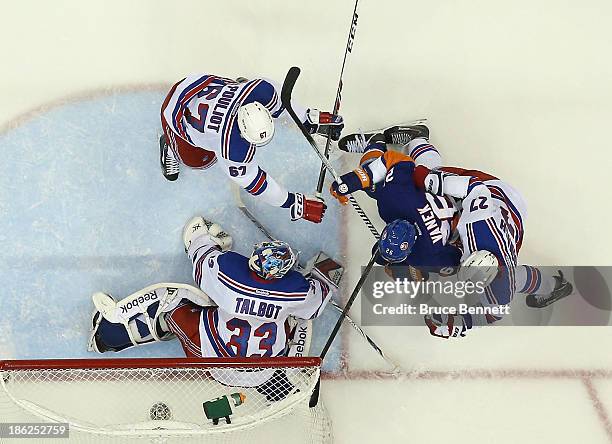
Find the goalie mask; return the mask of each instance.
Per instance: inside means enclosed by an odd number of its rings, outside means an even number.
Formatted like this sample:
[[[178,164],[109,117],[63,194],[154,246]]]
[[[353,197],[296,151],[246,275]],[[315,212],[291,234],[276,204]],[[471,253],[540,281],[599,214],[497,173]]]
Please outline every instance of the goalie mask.
[[[296,261],[296,257],[290,246],[286,243],[281,241],[269,241],[256,244],[249,260],[249,268],[260,277],[267,280],[281,278],[292,269]]]
[[[270,142],[274,134],[274,124],[273,119],[268,109],[258,102],[253,102],[242,106],[238,110],[237,120],[241,136],[248,142],[257,146],[263,146]]]
[[[402,262],[407,259],[413,248],[417,238],[417,230],[413,224],[405,220],[397,219],[386,226],[381,234],[378,246],[381,257],[386,261],[390,263],[397,263]]]

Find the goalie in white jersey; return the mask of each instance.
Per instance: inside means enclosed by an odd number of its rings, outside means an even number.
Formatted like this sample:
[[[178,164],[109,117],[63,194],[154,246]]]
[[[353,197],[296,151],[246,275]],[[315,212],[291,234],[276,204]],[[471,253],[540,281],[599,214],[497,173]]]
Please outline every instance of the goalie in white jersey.
[[[255,160],[256,150],[271,141],[275,132],[274,119],[280,117],[284,110],[280,100],[278,87],[271,80],[259,79],[237,81],[209,74],[200,74],[187,77],[173,86],[162,105],[161,116],[163,134],[160,139],[160,158],[163,175],[169,180],[177,180],[181,163],[192,168],[206,169],[218,161],[228,177],[251,194],[257,196],[271,205],[289,209],[292,220],[303,219],[317,223],[321,222],[326,206],[321,200],[307,197],[300,193],[288,192],[262,169]],[[342,117],[312,109],[301,109],[297,107],[296,112],[311,133],[330,134],[333,140],[338,140],[343,126]]]
[[[118,302],[103,293],[95,293],[94,300],[93,328],[89,346],[90,350],[99,352],[118,351],[134,346],[178,337],[187,357],[267,357],[286,356],[289,350],[290,318],[308,320],[317,317],[322,311],[337,287],[326,275],[315,267],[308,276],[304,276],[293,269],[296,258],[288,244],[279,241],[257,244],[250,259],[230,250],[232,238],[217,225],[196,216],[186,224],[183,236],[187,253],[193,264],[193,276],[199,289],[183,284],[159,284],[148,287]]]

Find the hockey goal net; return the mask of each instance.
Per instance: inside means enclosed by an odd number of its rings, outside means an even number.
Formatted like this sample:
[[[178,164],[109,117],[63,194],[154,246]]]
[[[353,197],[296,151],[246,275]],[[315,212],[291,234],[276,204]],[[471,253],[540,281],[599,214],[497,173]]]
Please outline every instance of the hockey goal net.
[[[0,423],[69,423],[69,439],[61,442],[174,443],[231,443],[288,442],[325,443],[332,441],[331,423],[320,400],[311,408],[311,396],[320,376],[320,358],[218,359],[115,359],[0,361]],[[225,416],[229,405],[231,410],[228,424]]]

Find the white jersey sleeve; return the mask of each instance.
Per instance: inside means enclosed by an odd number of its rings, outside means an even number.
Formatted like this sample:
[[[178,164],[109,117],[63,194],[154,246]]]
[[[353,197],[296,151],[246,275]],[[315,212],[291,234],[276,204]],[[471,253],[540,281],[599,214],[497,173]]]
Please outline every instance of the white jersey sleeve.
[[[217,286],[218,280],[218,268],[216,264],[218,257],[224,254],[216,243],[208,236],[201,236],[194,240],[188,250],[188,255],[193,263],[193,277],[198,287],[204,291],[214,303],[218,304],[217,299],[223,296],[222,289]]]
[[[327,304],[333,293],[333,289],[326,283],[321,280],[312,277],[307,279],[311,285],[304,302],[294,309],[292,315],[301,319],[314,319],[320,315]]]
[[[288,191],[283,187],[254,161],[257,147],[247,142],[240,134],[236,124],[231,123],[227,138],[225,138],[218,157],[220,165],[232,180],[251,194],[274,206],[282,206],[287,207],[290,200]],[[273,118],[279,118],[285,110],[280,101],[280,88],[275,81],[264,79],[257,79],[249,82],[248,92],[240,105],[255,102],[262,103],[270,112]],[[304,120],[306,119],[306,109],[298,107],[298,117]]]
[[[227,159],[219,158],[219,164],[231,180],[251,194],[260,198],[265,202],[271,205],[280,207],[284,205],[288,200],[289,195],[286,189],[276,182],[273,177],[269,176],[256,162],[252,161],[247,163],[237,162]]]

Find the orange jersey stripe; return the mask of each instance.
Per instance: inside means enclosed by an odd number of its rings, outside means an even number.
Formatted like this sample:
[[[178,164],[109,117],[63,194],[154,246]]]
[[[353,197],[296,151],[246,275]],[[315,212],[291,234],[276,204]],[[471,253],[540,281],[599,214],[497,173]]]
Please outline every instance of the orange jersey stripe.
[[[368,150],[361,158],[359,164],[363,166],[366,162],[373,160],[372,161],[382,156],[383,156],[384,152],[382,150],[374,149],[370,149],[372,150]]]
[[[383,155],[383,159],[387,169],[388,170],[397,164],[401,162],[414,162],[414,160],[408,155],[395,151],[388,151]]]

